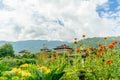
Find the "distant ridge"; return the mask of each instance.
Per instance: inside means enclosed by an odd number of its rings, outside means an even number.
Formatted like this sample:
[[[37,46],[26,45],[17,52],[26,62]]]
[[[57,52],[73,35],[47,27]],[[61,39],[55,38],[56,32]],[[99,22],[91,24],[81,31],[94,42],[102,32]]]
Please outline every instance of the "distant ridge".
[[[9,42],[13,45],[15,52],[17,53],[22,50],[25,49],[29,51],[34,53],[37,52],[42,48],[43,48],[43,44],[44,44],[50,49],[55,48],[55,47],[60,45],[64,43],[68,44],[68,42],[62,41],[54,41],[40,40],[28,40],[24,41],[18,41],[14,42],[10,41],[0,41],[0,45],[2,45]]]
[[[81,43],[85,45],[87,47],[98,47],[98,45],[99,43],[105,45],[107,45],[114,41],[118,41],[119,42],[120,41],[120,37],[107,37],[107,39],[105,41],[103,37],[95,37],[93,38],[86,38],[82,40],[78,41],[78,44],[81,44]],[[71,44],[71,46],[74,46],[74,44]],[[80,45],[78,45],[78,46],[79,46]]]
[[[56,46],[60,46],[61,44],[65,43],[71,46],[72,47],[75,45],[71,42],[72,43],[65,41],[67,42],[63,41],[54,41],[40,40],[27,40],[25,41],[18,41],[14,42],[6,41],[0,41],[0,45],[2,45],[8,42],[10,42],[13,46],[16,53],[17,53],[22,50],[25,49],[29,51],[34,53],[38,52],[42,47],[43,49],[43,44],[44,44],[50,49],[52,49],[56,47]],[[107,40],[103,40],[105,39],[102,37],[96,37],[94,38],[86,38],[82,40],[80,40],[78,41],[78,45],[82,43],[83,44],[87,46],[85,47],[97,47],[98,45],[98,43],[105,44],[107,45],[108,44],[112,42],[113,41],[120,41],[120,37],[108,37]]]

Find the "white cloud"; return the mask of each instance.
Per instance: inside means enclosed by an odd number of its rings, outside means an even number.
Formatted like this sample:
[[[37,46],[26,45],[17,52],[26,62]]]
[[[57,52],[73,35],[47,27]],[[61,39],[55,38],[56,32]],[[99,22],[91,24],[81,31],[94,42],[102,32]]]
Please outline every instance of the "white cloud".
[[[115,36],[119,35],[117,31],[117,33],[112,31],[113,28],[116,27],[116,23],[117,21],[111,19],[101,18],[98,15],[96,11],[97,4],[98,5],[100,5],[108,1],[106,0],[3,0],[4,5],[8,6],[13,10],[9,10],[5,9],[0,10],[0,32],[1,40],[12,40],[14,41],[19,40],[36,39],[55,40],[63,40],[72,41],[74,37],[78,37],[80,40],[82,34],[86,34],[89,37],[104,36],[108,36],[115,35]],[[64,25],[59,24],[60,22]]]

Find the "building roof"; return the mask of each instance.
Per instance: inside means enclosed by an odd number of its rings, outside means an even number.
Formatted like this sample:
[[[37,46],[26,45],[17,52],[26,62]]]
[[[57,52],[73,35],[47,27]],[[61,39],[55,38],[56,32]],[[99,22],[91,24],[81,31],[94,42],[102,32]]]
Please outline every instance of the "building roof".
[[[41,49],[39,50],[41,51],[50,52],[51,50],[46,47],[45,47]]]
[[[54,50],[63,49],[69,49],[73,50],[73,48],[68,47],[70,46],[64,46],[63,45],[59,46],[55,47],[57,48],[53,48]]]
[[[25,50],[22,50],[18,53],[25,53],[30,51],[23,49]]]

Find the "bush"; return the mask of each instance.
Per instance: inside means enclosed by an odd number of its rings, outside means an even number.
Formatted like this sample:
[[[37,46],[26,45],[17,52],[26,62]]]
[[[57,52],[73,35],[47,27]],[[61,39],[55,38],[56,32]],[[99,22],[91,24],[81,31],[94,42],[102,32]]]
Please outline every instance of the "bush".
[[[0,57],[10,56],[14,56],[14,52],[13,47],[10,43],[8,43],[4,44],[4,45],[0,47]]]

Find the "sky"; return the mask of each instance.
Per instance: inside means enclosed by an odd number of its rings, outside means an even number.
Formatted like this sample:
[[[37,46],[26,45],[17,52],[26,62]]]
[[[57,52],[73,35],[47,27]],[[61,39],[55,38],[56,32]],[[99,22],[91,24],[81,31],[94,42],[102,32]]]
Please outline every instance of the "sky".
[[[0,0],[0,40],[12,41],[29,40],[56,40],[69,41],[73,41],[74,38],[82,39],[81,34],[85,34],[87,38],[97,37],[112,36],[120,36],[120,0]]]

